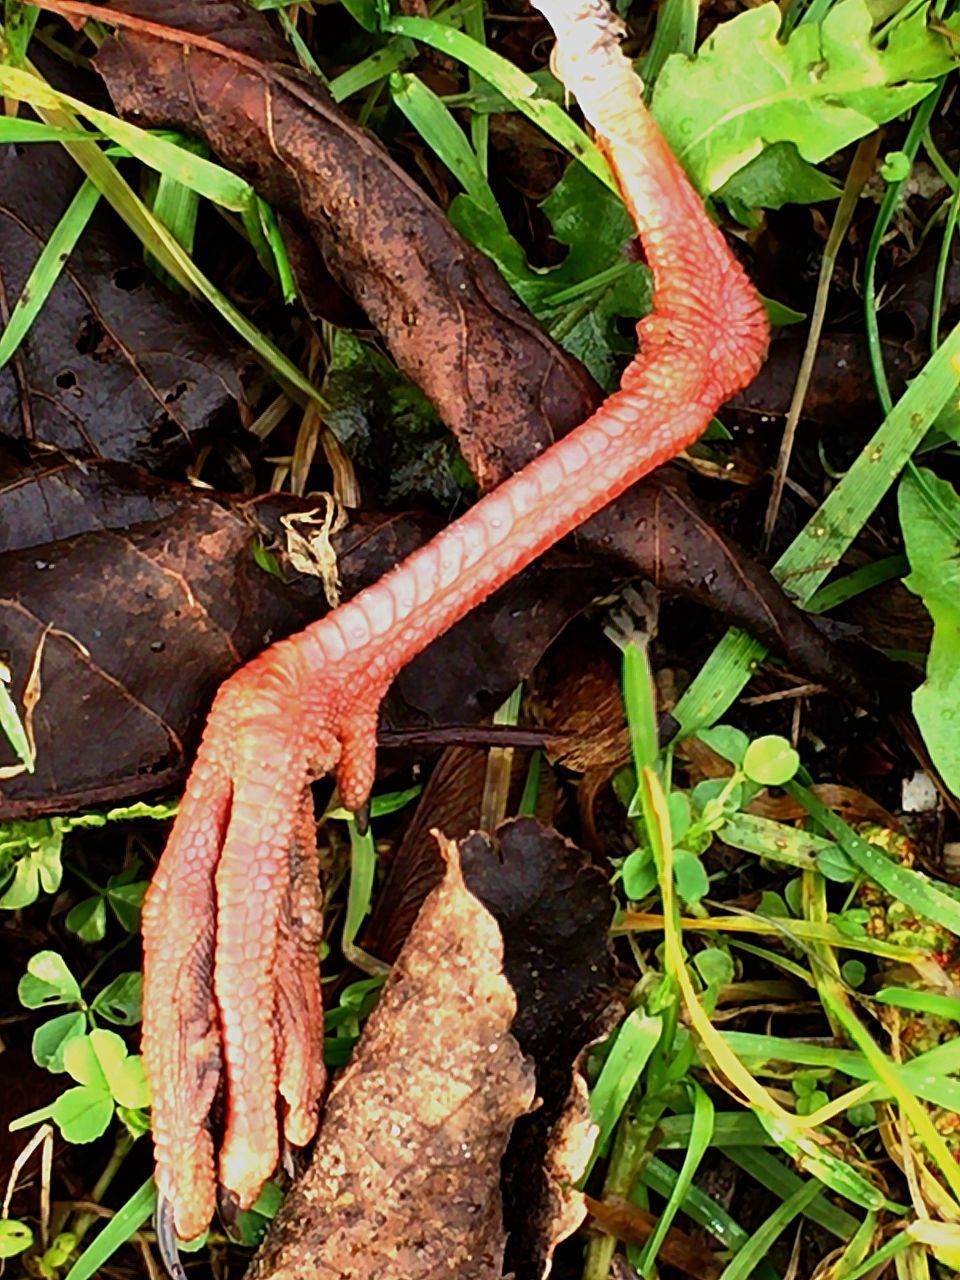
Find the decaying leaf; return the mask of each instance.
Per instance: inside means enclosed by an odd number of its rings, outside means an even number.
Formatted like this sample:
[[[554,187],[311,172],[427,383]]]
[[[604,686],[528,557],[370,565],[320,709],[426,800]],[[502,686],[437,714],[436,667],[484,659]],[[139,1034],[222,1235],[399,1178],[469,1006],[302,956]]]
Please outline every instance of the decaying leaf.
[[[517,1002],[503,971],[503,947],[496,921],[465,887],[455,843],[444,847],[447,868],[444,880],[428,900],[393,971],[354,1058],[336,1084],[328,1102],[312,1166],[288,1196],[250,1273],[251,1280],[296,1280],[300,1278],[411,1280],[456,1276],[462,1280],[500,1280],[505,1242],[501,1212],[500,1163],[513,1123],[535,1104],[534,1072],[510,1031]]]
[[[547,1273],[554,1246],[580,1225],[583,1199],[573,1189],[591,1155],[595,1133],[579,1068],[583,1050],[606,1028],[614,971],[607,935],[612,903],[605,879],[573,844],[529,818],[503,824],[493,839],[476,833],[461,843],[442,842],[443,872],[411,931],[354,1057],[330,1096],[311,1168],[290,1192],[251,1274],[251,1280],[295,1280],[299,1277],[487,1277],[498,1280],[505,1270],[520,1280],[538,1280]]]
[[[256,373],[253,359],[184,298],[173,295],[145,269],[135,241],[125,236],[107,212],[95,212],[22,344],[0,374],[0,430],[25,442],[157,468],[192,456],[214,429],[237,428],[246,399],[244,383]],[[60,145],[44,144],[21,151],[7,146],[0,162],[0,312],[14,305],[37,258],[80,183],[82,173]]]
[[[177,784],[184,773],[216,685],[268,643],[306,625],[326,609],[319,578],[299,576],[286,583],[257,567],[250,549],[255,532],[278,536],[281,518],[306,504],[278,496],[242,502],[153,477],[135,468],[104,463],[5,468],[10,478],[0,484],[0,618],[14,704],[22,710],[41,636],[46,633],[40,671],[42,694],[33,712],[37,771],[2,781],[0,817],[28,817],[110,802]],[[407,668],[391,699],[388,721],[394,737],[407,725],[470,724],[490,712],[531,669],[559,630],[589,599],[594,576],[588,565],[563,558],[532,567]],[[349,528],[334,537],[341,577],[348,596],[379,577],[432,533],[433,522],[410,516],[355,516]],[[12,751],[3,743],[0,766],[15,763]]]
[[[124,10],[218,41],[223,52],[194,47],[186,58],[179,41],[123,30],[105,43],[96,62],[119,109],[139,120],[201,134],[224,163],[245,173],[285,214],[307,228],[333,274],[367,311],[401,368],[432,400],[482,489],[492,488],[585,418],[601,394],[578,363],[552,343],[510,292],[493,263],[459,236],[438,207],[405,175],[383,149],[322,95],[317,85],[289,66],[290,52],[257,15],[226,0],[197,7],[136,0]],[[788,657],[797,671],[872,706],[876,683],[862,677],[858,662],[845,659],[763,570],[712,529],[672,471],[665,467],[589,522],[577,534],[581,546],[616,566],[708,603]]]
[[[333,276],[352,293],[386,341],[398,365],[427,395],[451,429],[482,488],[492,487],[529,460],[528,439],[539,439],[539,447],[582,422],[599,400],[599,392],[581,366],[555,346],[510,292],[493,263],[461,238],[442,213],[367,133],[324,97],[318,83],[291,64],[291,52],[257,12],[228,0],[198,6],[164,0],[137,0],[119,7],[173,28],[202,35],[222,45],[222,53],[194,46],[185,57],[183,43],[122,30],[104,44],[96,62],[119,109],[139,120],[201,134],[224,164],[245,174],[280,211],[304,225],[320,249]],[[527,423],[523,440],[502,429],[504,421]]]
[[[521,1280],[537,1280],[546,1268],[553,1245],[562,1235],[561,1224],[572,1222],[580,1212],[579,1198],[567,1195],[561,1184],[578,1180],[582,1167],[570,1174],[570,1165],[591,1155],[585,1134],[578,1066],[583,1049],[609,1029],[609,1013],[615,985],[615,969],[607,935],[613,909],[608,881],[582,850],[555,831],[527,817],[503,823],[492,836],[476,832],[461,844],[465,880],[496,917],[504,937],[505,971],[517,995],[518,1007],[513,1030],[523,1050],[535,1060],[540,1107],[516,1123],[503,1167],[504,1211],[509,1230],[507,1268]]]
[[[594,1220],[610,1234],[623,1241],[634,1244],[645,1244],[656,1227],[657,1217],[648,1210],[620,1199],[599,1200],[586,1196],[585,1205]],[[698,1280],[719,1280],[724,1265],[716,1261],[711,1252],[705,1245],[675,1227],[668,1233],[659,1250],[659,1258]]]

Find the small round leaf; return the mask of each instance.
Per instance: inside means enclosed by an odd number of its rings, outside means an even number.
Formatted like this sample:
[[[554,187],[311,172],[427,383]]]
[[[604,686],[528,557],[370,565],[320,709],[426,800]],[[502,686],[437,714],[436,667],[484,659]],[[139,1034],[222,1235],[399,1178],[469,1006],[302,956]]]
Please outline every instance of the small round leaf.
[[[82,1012],[77,1011],[58,1016],[41,1024],[34,1033],[32,1041],[32,1053],[35,1063],[53,1073],[59,1073],[65,1071],[63,1058],[65,1049],[70,1041],[84,1034],[86,1027],[86,1018]]]
[[[41,951],[31,958],[27,966],[27,973],[19,980],[18,993],[21,1004],[32,1009],[63,1003],[80,1002],[81,994],[79,985],[60,955],[52,951]]]
[[[799,755],[787,740],[778,735],[768,735],[752,741],[747,749],[743,762],[743,770],[749,779],[766,786],[782,786],[794,777],[800,764]]]
[[[0,1258],[10,1258],[26,1251],[33,1244],[34,1238],[31,1228],[25,1223],[14,1219],[0,1218]]]

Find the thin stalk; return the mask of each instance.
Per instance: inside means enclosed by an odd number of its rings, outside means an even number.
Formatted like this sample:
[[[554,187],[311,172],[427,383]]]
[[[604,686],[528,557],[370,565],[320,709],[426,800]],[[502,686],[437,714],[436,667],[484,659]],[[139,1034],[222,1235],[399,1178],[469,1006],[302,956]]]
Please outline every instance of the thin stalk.
[[[829,294],[838,255],[846,236],[864,186],[873,174],[881,136],[878,130],[861,141],[853,158],[822,257],[815,301],[806,343],[788,411],[764,523],[763,550],[769,549],[782,498],[797,428],[812,375],[824,321]]]

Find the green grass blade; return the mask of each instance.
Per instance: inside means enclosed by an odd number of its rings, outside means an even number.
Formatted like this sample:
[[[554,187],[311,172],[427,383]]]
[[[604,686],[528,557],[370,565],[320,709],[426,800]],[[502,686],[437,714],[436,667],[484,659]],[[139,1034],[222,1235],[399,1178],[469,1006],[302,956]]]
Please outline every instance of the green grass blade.
[[[683,1212],[712,1235],[725,1247],[735,1251],[743,1248],[749,1240],[749,1235],[723,1207],[694,1185],[689,1190],[684,1201]],[[653,1157],[643,1168],[640,1175],[642,1183],[667,1200],[670,1196],[679,1176],[677,1170],[663,1161]]]
[[[469,196],[483,209],[499,220],[502,216],[481,164],[472,146],[455,118],[439,97],[415,75],[397,73],[391,76],[390,85],[393,101],[454,176]]]
[[[640,1010],[633,1010],[618,1029],[614,1043],[590,1096],[591,1117],[599,1129],[593,1154],[584,1177],[588,1174],[598,1156],[602,1151],[620,1118],[634,1088],[660,1038],[662,1031],[662,1019],[648,1016]]]
[[[180,183],[213,202],[234,212],[242,213],[255,203],[255,194],[250,184],[232,172],[184,147],[104,112],[53,88],[39,76],[28,71],[0,65],[0,90],[6,95],[36,108],[68,110],[87,120],[104,135],[150,168]]]
[[[646,651],[631,642],[623,652],[623,695],[630,736],[631,750],[638,778],[644,768],[653,768],[656,763],[659,749],[652,678]]]
[[[950,996],[930,991],[898,987],[885,987],[872,996],[877,1002],[909,1011],[926,1014],[960,1023],[960,998]]]
[[[377,866],[377,856],[371,829],[361,835],[352,816],[348,821],[351,850],[351,870],[343,929],[343,950],[345,954],[351,953],[363,921],[370,909]]]
[[[239,311],[226,296],[209,281],[174,237],[150,211],[132,189],[106,155],[92,142],[64,142],[64,147],[113,208],[160,264],[187,292],[205,299],[240,336],[279,382],[299,403],[312,400],[323,404],[319,392],[283,352]],[[38,105],[34,108],[44,121],[69,132],[79,127],[76,116],[61,106],[46,107]]]
[[[902,865],[860,837],[840,818],[818,800],[809,790],[797,783],[787,783],[786,790],[801,802],[818,824],[829,833],[856,866],[896,900],[901,902],[955,936],[960,936],[960,900],[941,889],[920,873]]]
[[[802,605],[810,599],[834,568],[901,471],[960,380],[960,326],[956,327],[908,388],[845,475],[773,568],[774,575]],[[766,651],[764,646],[736,628],[729,630],[674,709],[681,739],[714,722],[736,699]]]
[[[4,60],[15,66],[22,65],[40,13],[38,6],[15,0],[4,0],[4,19],[2,33],[6,47]]]
[[[720,1112],[714,1115],[710,1143],[717,1146],[768,1146],[774,1141],[760,1123],[755,1114],[749,1111]],[[657,1126],[660,1137],[658,1150],[686,1149],[693,1129],[693,1116],[688,1113],[661,1117]]]
[[[156,1188],[152,1175],[114,1215],[72,1266],[64,1280],[89,1280],[99,1274],[104,1265],[150,1218],[156,1207]]]
[[[471,113],[470,123],[471,139],[474,151],[483,172],[487,173],[487,166],[490,120],[488,115],[481,113]],[[481,45],[486,46],[484,0],[478,0],[473,4],[469,4],[464,13],[464,27],[467,35]],[[469,85],[471,94],[484,84],[472,69],[469,73]]]
[[[642,72],[648,98],[663,64],[670,55],[678,53],[690,56],[694,53],[699,12],[698,0],[661,0],[658,9],[656,26],[653,40],[643,65]]]
[[[850,1270],[843,1270],[841,1280],[860,1280],[868,1276],[882,1276],[889,1262],[899,1257],[913,1242],[913,1237],[905,1230],[895,1234],[881,1247],[872,1253],[859,1265]]]
[[[9,361],[25,337],[58,280],[69,256],[83,232],[100,198],[100,193],[90,181],[84,181],[49,237],[29,275],[0,339],[0,368]]]
[[[764,1257],[769,1249],[793,1220],[807,1209],[820,1192],[817,1182],[811,1181],[802,1186],[775,1209],[753,1234],[748,1244],[728,1265],[722,1273],[720,1280],[749,1280],[754,1275],[756,1266]]]
[[[869,563],[848,573],[817,590],[805,605],[808,612],[817,614],[829,611],[865,592],[895,578],[899,578],[908,572],[909,566],[905,556],[896,554]]]
[[[658,1253],[677,1214],[681,1209],[705,1154],[713,1140],[715,1107],[708,1094],[694,1081],[692,1085],[694,1097],[694,1107],[688,1145],[680,1171],[667,1203],[660,1215],[655,1229],[642,1252],[638,1268],[644,1280],[648,1280],[653,1273]]]
[[[762,1070],[763,1062],[779,1062],[800,1066],[829,1068],[861,1082],[877,1081],[877,1075],[864,1055],[856,1051],[779,1037],[743,1032],[723,1032],[723,1038],[738,1055],[752,1064],[755,1070]],[[960,1115],[960,1081],[950,1077],[960,1068],[960,1038],[930,1050],[905,1064],[896,1064],[895,1071],[902,1088],[912,1091],[915,1096]],[[891,1093],[878,1083],[871,1100],[885,1100]]]
[[[541,97],[538,84],[506,59],[464,33],[444,23],[432,19],[403,16],[391,18],[385,25],[386,30],[424,43],[458,60],[500,92],[511,104],[541,128],[562,148],[582,163],[606,185],[619,194],[619,190],[607,163],[594,143],[558,104]]]
[[[820,993],[824,1008],[834,1024],[842,1028],[847,1038],[861,1050],[876,1078],[889,1092],[904,1118],[909,1122],[917,1138],[925,1146],[928,1157],[933,1160],[939,1173],[960,1205],[960,1169],[943,1136],[938,1130],[921,1102],[910,1088],[904,1087],[902,1076],[894,1062],[883,1052],[849,1006],[839,982],[831,976],[826,976],[820,983]]]
[[[416,48],[412,41],[400,38],[391,41],[385,46],[330,81],[328,88],[335,102],[339,104],[355,94],[386,78],[416,56]]]
[[[87,140],[102,136],[82,129],[67,131],[48,125],[40,121],[23,119],[16,117],[0,116],[0,144],[17,145],[36,143]]]
[[[724,1147],[723,1154],[781,1200],[787,1200],[809,1184],[769,1151],[758,1148]],[[804,1215],[840,1239],[850,1239],[859,1227],[859,1219],[832,1203],[821,1190],[820,1194],[813,1197],[803,1210]]]

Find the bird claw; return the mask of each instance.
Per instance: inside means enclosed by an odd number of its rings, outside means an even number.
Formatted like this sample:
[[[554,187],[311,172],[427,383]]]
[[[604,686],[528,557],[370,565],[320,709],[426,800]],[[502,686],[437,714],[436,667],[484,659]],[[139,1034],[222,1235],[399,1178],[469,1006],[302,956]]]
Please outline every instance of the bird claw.
[[[220,1207],[249,1208],[276,1166],[279,1154],[278,1099],[282,1101],[284,1138],[304,1146],[314,1135],[323,1080],[322,1049],[323,1018],[317,953],[322,922],[311,778],[336,766],[341,754],[340,736],[325,727],[332,717],[322,715],[308,742],[300,717],[290,711],[303,698],[302,673],[288,646],[279,646],[228,680],[215,701],[184,799],[144,908],[144,1061],[153,1092],[157,1179],[164,1205],[163,1226],[189,1240],[206,1229],[219,1193]],[[208,1114],[218,1088],[223,1089],[225,1121],[216,1173]]]
[[[154,1223],[158,1247],[163,1264],[171,1280],[188,1280],[179,1258],[177,1237],[174,1220],[174,1212],[172,1202],[164,1196],[159,1195],[154,1216]]]

